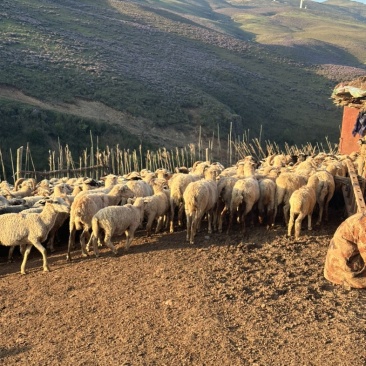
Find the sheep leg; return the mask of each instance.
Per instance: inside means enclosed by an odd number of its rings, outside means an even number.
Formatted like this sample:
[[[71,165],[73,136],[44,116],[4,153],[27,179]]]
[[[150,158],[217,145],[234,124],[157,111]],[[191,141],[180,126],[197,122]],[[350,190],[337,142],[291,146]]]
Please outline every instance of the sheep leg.
[[[27,273],[25,269],[26,264],[28,257],[29,254],[32,248],[32,245],[30,244],[28,244],[24,252],[23,259],[21,266],[21,274],[24,275]]]
[[[230,211],[229,218],[229,222],[227,230],[227,234],[229,234],[229,233],[232,229],[233,222],[234,218],[234,213],[232,208]]]
[[[89,241],[90,236],[89,234],[89,230],[87,227],[86,230],[85,228],[80,236],[81,252],[82,257],[87,257],[88,255],[88,254],[86,250],[86,241]]]
[[[222,233],[222,230],[223,220],[225,216],[228,211],[228,207],[226,206],[224,206],[223,210],[221,212],[218,216],[218,232],[221,233]]]
[[[208,226],[208,234],[211,234],[212,232],[212,228],[214,225],[214,221],[213,223],[214,219],[214,214],[213,210],[209,210],[207,214]]]
[[[203,215],[204,214],[198,214],[196,211],[192,216],[192,226],[190,234],[190,244],[194,245],[194,239],[196,235],[198,225]]]
[[[181,227],[183,226],[183,218],[184,210],[184,206],[182,203],[179,205],[178,212],[178,226]]]
[[[308,230],[312,230],[312,213],[310,213],[307,215],[308,219]]]
[[[244,237],[246,230],[246,216],[245,212],[241,215],[242,229],[242,237]]]
[[[9,248],[8,257],[8,261],[9,263],[14,261],[13,254],[15,247],[16,246],[12,246]]]
[[[126,242],[125,247],[126,251],[128,251],[130,247],[132,240],[133,242],[134,236],[134,230],[132,230],[131,228],[125,231],[126,238]]]
[[[156,217],[152,214],[151,213],[148,217],[147,223],[146,226],[146,233],[147,237],[150,237],[151,235],[151,229],[153,222],[155,218]]]
[[[97,258],[99,257],[99,252],[98,241],[96,237],[95,237],[93,233],[90,236],[89,240],[86,246],[88,251],[89,251],[90,246],[92,243],[94,253]]]
[[[187,224],[187,230],[186,241],[188,242],[190,241],[192,226],[192,215],[187,213],[186,212]]]
[[[322,220],[323,214],[323,206],[320,202],[319,204],[319,214],[318,219],[316,223],[316,225],[320,225]]]
[[[112,244],[111,239],[111,235],[106,233],[105,235],[104,242],[106,246],[110,248],[112,252],[116,255],[118,254],[118,252],[114,245]],[[127,237],[127,234],[126,235]]]
[[[267,211],[267,228],[273,227],[274,225],[274,209],[272,208],[268,208]]]
[[[288,225],[288,236],[290,237],[292,233],[292,229],[294,224],[294,212],[290,212],[290,217]]]
[[[287,203],[283,206],[283,210],[285,222],[286,226],[289,222],[289,219],[290,205],[291,204]]]
[[[174,222],[175,206],[174,204],[171,200],[170,205],[171,203],[171,208],[170,225],[170,233],[173,233],[174,231]]]
[[[71,248],[74,249],[75,247],[75,238],[76,230],[75,225],[71,225],[70,223],[70,231],[68,245],[68,251],[66,259],[67,261],[71,261],[72,260],[71,255]]]
[[[46,248],[38,241],[32,244],[39,250],[43,258],[43,268],[44,272],[49,272],[50,270],[48,265],[47,254]]]
[[[43,268],[44,272],[49,272],[50,270],[48,264],[46,249],[43,246],[38,240],[37,240],[33,242],[33,244],[28,244],[26,247],[23,258],[23,261],[21,265],[21,274],[25,274],[26,273],[25,268],[29,253],[30,253],[32,246],[33,245],[36,247],[36,248],[41,254],[43,258]]]
[[[160,232],[163,226],[163,222],[164,218],[163,216],[160,216],[158,219],[156,228],[155,233],[156,234]]]
[[[296,220],[295,221],[295,238],[296,240],[299,239],[300,235],[301,227],[302,222],[306,215],[300,212]]]

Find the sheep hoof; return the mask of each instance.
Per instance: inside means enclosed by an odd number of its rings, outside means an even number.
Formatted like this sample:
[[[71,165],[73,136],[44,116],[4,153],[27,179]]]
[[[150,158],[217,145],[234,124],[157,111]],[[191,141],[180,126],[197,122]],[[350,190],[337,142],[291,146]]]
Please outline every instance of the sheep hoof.
[[[84,256],[84,258],[89,256],[88,253],[86,253],[82,252],[81,254],[83,258]]]
[[[44,267],[43,271],[46,272],[50,272],[50,268],[47,266],[48,267]]]

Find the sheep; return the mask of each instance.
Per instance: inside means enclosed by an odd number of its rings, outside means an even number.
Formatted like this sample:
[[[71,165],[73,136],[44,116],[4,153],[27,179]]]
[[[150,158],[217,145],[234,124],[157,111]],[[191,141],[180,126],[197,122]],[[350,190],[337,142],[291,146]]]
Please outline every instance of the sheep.
[[[27,196],[29,197],[24,197],[23,200],[25,201],[25,205],[30,206],[28,207],[33,207],[37,202],[43,200],[48,197],[40,196]]]
[[[208,234],[212,233],[212,222],[215,229],[216,223],[213,217],[217,203],[218,197],[216,178],[217,170],[206,169],[205,174],[205,179],[203,179],[189,183],[183,194],[187,224],[187,233],[186,240],[190,242],[190,244],[194,244],[194,239],[196,232],[200,225],[201,220],[204,214],[207,213],[208,225]]]
[[[71,194],[73,190],[71,186],[66,183],[58,183],[53,187],[53,191],[50,197],[62,197],[66,195],[71,195]]]
[[[125,185],[119,184],[114,186],[112,190],[107,194],[102,194],[104,193],[89,195],[91,194],[79,194],[75,199],[71,206],[69,229],[70,233],[69,234],[68,249],[67,260],[71,262],[71,248],[73,248],[75,243],[75,236],[76,230],[83,230],[80,239],[82,254],[84,257],[88,255],[85,246],[85,241],[89,236],[89,232],[91,228],[91,222],[94,215],[101,209],[108,206],[119,204],[123,198],[132,198],[135,194]]]
[[[19,213],[23,211],[24,210],[28,209],[30,207],[27,205],[10,205],[6,206],[1,206],[0,209],[0,215],[2,215],[12,213]]]
[[[232,191],[235,184],[238,180],[238,178],[231,176],[222,176],[221,173],[217,180],[218,198],[217,206],[218,226],[218,233],[222,233],[223,220],[226,214],[226,213],[230,211],[230,206],[232,195]]]
[[[325,221],[328,221],[328,213],[329,203],[333,196],[335,191],[335,183],[333,175],[329,172],[324,170],[325,171],[319,171],[313,174],[318,177],[319,183],[316,189],[316,201],[318,205],[319,209],[319,213],[316,225],[320,225],[323,217],[323,211],[325,216]]]
[[[307,215],[308,219],[308,230],[312,230],[312,215],[316,202],[316,188],[319,183],[319,179],[316,175],[312,175],[309,179],[306,185],[301,187],[293,192],[291,196],[289,201],[290,205],[290,217],[288,227],[288,236],[291,237],[292,229],[294,225],[295,215],[298,215],[295,222],[295,231],[294,235],[296,240],[300,237],[301,225],[303,220]]]
[[[275,208],[274,221],[277,214],[278,206],[283,204],[283,212],[286,226],[288,224],[290,207],[289,202],[290,197],[293,192],[302,186],[306,184],[307,181],[305,177],[292,172],[282,172],[276,179],[276,195]]]
[[[247,215],[252,209],[259,199],[260,195],[259,186],[258,180],[253,177],[248,177],[243,179],[239,179],[235,184],[233,188],[231,201],[230,204],[230,209],[229,226],[227,232],[228,234],[232,227],[235,212],[237,212],[239,216],[240,220],[242,224],[242,233],[244,236],[245,230],[245,219]]]
[[[307,178],[311,175],[316,172],[317,167],[318,167],[315,160],[312,157],[308,156],[305,161],[301,162],[296,166],[295,171],[298,175],[301,175]]]
[[[122,235],[124,231],[126,236],[125,250],[128,251],[131,243],[133,241],[136,228],[141,225],[143,217],[143,205],[133,205],[129,203],[122,206],[109,206],[101,209],[92,217],[92,233],[88,245],[93,244],[93,248],[95,256],[98,257],[99,253],[97,241],[102,244],[103,243],[110,248],[116,256],[118,252],[110,240],[115,235]],[[102,232],[104,232],[104,240],[102,237]]]
[[[246,160],[248,161],[241,162],[238,164],[236,177],[240,178],[253,177],[255,173],[255,169],[256,163],[252,162],[254,161]]]
[[[5,189],[6,194],[5,195],[7,199],[14,198],[21,198],[25,197],[30,196],[32,195],[34,190],[33,185],[33,180],[25,181],[24,181],[19,190],[17,185],[14,186],[14,190],[8,191],[10,190]]]
[[[89,178],[85,178],[87,179],[83,179],[81,182],[77,183],[74,184],[74,188],[72,192],[72,195],[75,196],[79,193],[94,189],[99,186],[98,182],[96,180]]]
[[[258,202],[258,215],[259,223],[262,224],[266,215],[267,218],[267,229],[274,225],[275,202],[276,192],[276,183],[271,179],[267,178],[259,179],[259,188],[260,194]]]
[[[58,212],[69,212],[70,208],[60,197],[56,199],[47,201],[45,207],[41,213],[33,213],[29,214],[15,213],[7,214],[0,216],[0,226],[2,229],[0,232],[0,242],[2,245],[9,246],[21,245],[22,248],[25,249],[21,266],[21,274],[26,274],[26,263],[32,246],[34,246],[41,252],[43,259],[43,270],[46,272],[50,270],[48,264],[46,250],[41,243],[46,239],[49,232],[53,226],[56,216]]]
[[[135,201],[136,205],[143,205],[144,209],[144,214],[147,218],[146,231],[147,236],[151,236],[151,228],[154,221],[158,220],[155,232],[155,234],[161,230],[163,223],[164,217],[169,214],[170,205],[169,198],[170,192],[167,188],[165,179],[154,179],[153,181],[154,195],[145,197],[137,197]]]
[[[168,183],[170,190],[170,233],[174,233],[174,221],[175,211],[178,207],[178,226],[182,226],[184,207],[184,202],[183,195],[185,190],[189,183],[199,180],[201,178],[197,175],[181,173],[177,173],[172,176]]]
[[[142,180],[128,180],[126,183],[127,187],[135,193],[133,194],[137,197],[143,197],[150,196],[154,193],[152,188],[146,181]]]
[[[105,188],[109,188],[112,187],[118,183],[118,176],[114,174],[109,174],[100,178],[103,182],[104,180],[104,186]]]

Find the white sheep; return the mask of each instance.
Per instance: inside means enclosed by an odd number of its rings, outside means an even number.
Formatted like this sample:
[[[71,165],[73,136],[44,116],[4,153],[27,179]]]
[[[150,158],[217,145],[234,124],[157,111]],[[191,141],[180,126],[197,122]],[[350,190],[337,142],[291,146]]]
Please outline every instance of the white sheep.
[[[218,197],[216,178],[217,171],[208,169],[205,172],[205,179],[189,183],[183,194],[187,224],[187,233],[186,240],[193,244],[194,244],[194,238],[199,227],[203,215],[207,213],[208,227],[208,234],[212,233],[212,225],[216,226],[214,215],[217,203]]]
[[[92,223],[92,233],[88,245],[89,247],[92,243],[95,256],[98,257],[99,253],[97,242],[103,245],[103,243],[111,249],[113,253],[117,255],[117,251],[111,241],[111,238],[116,235],[121,235],[125,232],[126,238],[125,250],[129,250],[130,245],[134,237],[135,232],[137,228],[141,223],[143,218],[143,206],[134,205],[128,204],[121,206],[109,206],[100,210],[93,216]],[[102,238],[102,233],[104,233],[104,238]]]
[[[159,232],[163,225],[164,220],[169,213],[170,205],[169,199],[170,193],[165,179],[161,178],[154,178],[152,181],[154,192],[153,196],[141,197],[137,197],[135,203],[137,205],[143,205],[144,209],[144,215],[147,219],[146,228],[146,232],[147,236],[151,236],[151,229],[153,222],[157,220],[155,234]]]
[[[175,173],[168,182],[170,190],[170,206],[171,210],[170,215],[170,233],[174,233],[174,222],[175,212],[178,208],[178,226],[182,227],[184,207],[184,202],[183,195],[189,183],[199,180],[201,178],[197,175],[180,173]]]
[[[239,218],[242,225],[242,233],[245,234],[245,220],[248,213],[252,211],[253,207],[258,201],[260,196],[259,185],[258,180],[254,177],[248,177],[243,179],[239,179],[235,184],[233,188],[231,201],[230,206],[230,213],[229,226],[227,232],[229,233],[232,227],[234,216],[237,212]]]
[[[137,197],[143,197],[150,196],[153,194],[153,190],[151,186],[146,181],[142,180],[127,180],[126,183],[127,187],[134,192],[134,196]]]
[[[312,175],[309,179],[306,185],[301,187],[293,192],[291,196],[289,201],[290,205],[290,215],[288,227],[288,236],[291,236],[293,226],[295,221],[295,231],[294,235],[296,240],[300,237],[301,225],[303,220],[307,215],[308,219],[308,230],[312,230],[312,215],[316,202],[316,188],[319,183],[319,179],[316,175]],[[296,222],[295,219],[295,215],[297,215]]]
[[[275,203],[276,191],[276,183],[272,179],[268,178],[263,178],[258,181],[259,183],[260,196],[258,202],[258,217],[261,224],[264,222],[264,218],[267,217],[267,228],[268,228],[274,225],[274,218],[276,202]]]
[[[84,257],[88,255],[85,247],[85,243],[89,238],[89,232],[91,229],[91,224],[93,216],[102,208],[112,205],[118,205],[123,198],[131,198],[135,195],[125,184],[119,184],[114,186],[108,194],[101,193],[97,194],[79,194],[75,199],[71,206],[69,230],[70,230],[68,248],[67,260],[71,261],[71,248],[73,248],[75,244],[75,234],[77,230],[83,230],[80,239],[82,254]]]
[[[329,203],[333,196],[335,191],[335,183],[333,175],[329,172],[324,170],[325,171],[319,171],[313,174],[318,177],[319,183],[316,188],[316,201],[318,205],[319,209],[319,213],[318,218],[316,225],[320,225],[323,217],[323,213],[324,211],[325,221],[328,221],[328,213]],[[336,171],[336,167],[335,168]]]
[[[274,220],[275,220],[278,208],[281,205],[283,205],[283,213],[286,226],[288,224],[290,207],[289,200],[293,192],[302,186],[306,184],[307,181],[305,177],[292,172],[282,172],[276,179],[276,194],[275,209]]]
[[[230,206],[231,202],[233,188],[235,184],[238,180],[238,178],[231,176],[222,176],[221,173],[217,180],[218,198],[217,206],[218,226],[218,232],[221,233],[222,231],[223,221],[226,215],[230,210]]]
[[[53,226],[58,212],[69,212],[70,208],[60,197],[56,199],[47,201],[45,207],[41,213],[36,213],[24,214],[20,213],[16,214],[7,214],[0,216],[0,242],[2,245],[9,246],[21,245],[22,248],[25,249],[21,266],[21,274],[25,274],[26,272],[25,268],[30,251],[33,245],[39,250],[43,258],[43,271],[49,271],[46,250],[41,243],[46,240],[49,232]]]

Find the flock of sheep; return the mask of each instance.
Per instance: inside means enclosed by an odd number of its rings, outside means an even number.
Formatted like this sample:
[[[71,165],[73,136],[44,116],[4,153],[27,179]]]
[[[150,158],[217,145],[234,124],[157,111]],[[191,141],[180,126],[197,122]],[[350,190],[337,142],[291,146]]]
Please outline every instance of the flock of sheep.
[[[288,236],[292,235],[293,225],[295,238],[299,238],[303,219],[308,217],[308,230],[312,228],[312,212],[318,204],[318,214],[317,225],[328,218],[328,206],[336,188],[334,175],[347,176],[346,159],[351,159],[357,167],[359,154],[337,156],[321,153],[315,156],[299,156],[295,158],[284,154],[272,155],[258,163],[250,155],[239,161],[233,167],[225,168],[221,163],[197,162],[189,169],[183,167],[172,173],[163,168],[153,172],[144,170],[124,176],[107,175],[99,181],[89,178],[71,178],[43,180],[37,183],[33,178],[19,180],[12,186],[5,181],[0,183],[0,244],[10,247],[9,256],[10,261],[15,246],[19,245],[23,257],[21,273],[26,274],[26,261],[33,245],[42,253],[44,271],[49,271],[46,250],[42,243],[46,243],[52,253],[56,234],[63,224],[69,221],[69,235],[67,260],[71,260],[71,253],[75,248],[76,233],[80,232],[81,255],[86,257],[92,248],[95,255],[99,256],[99,246],[106,245],[117,255],[117,250],[111,241],[112,237],[126,233],[126,251],[133,240],[136,229],[144,225],[147,236],[151,235],[153,224],[156,233],[163,229],[174,232],[176,226],[186,222],[187,241],[193,244],[203,218],[207,217],[208,233],[217,230],[221,233],[224,227],[228,234],[239,227],[244,235],[246,221],[256,219],[269,228],[274,225],[279,207],[283,209],[283,217],[288,227]]]

